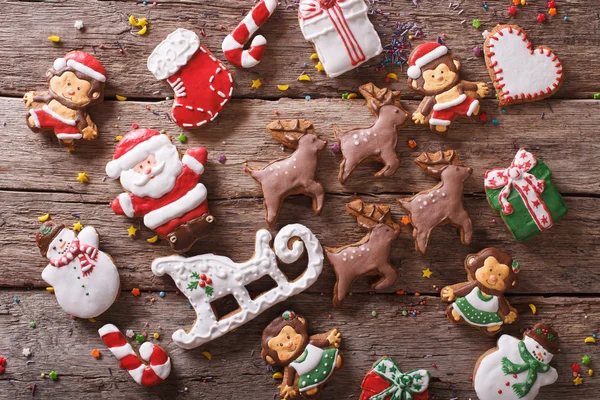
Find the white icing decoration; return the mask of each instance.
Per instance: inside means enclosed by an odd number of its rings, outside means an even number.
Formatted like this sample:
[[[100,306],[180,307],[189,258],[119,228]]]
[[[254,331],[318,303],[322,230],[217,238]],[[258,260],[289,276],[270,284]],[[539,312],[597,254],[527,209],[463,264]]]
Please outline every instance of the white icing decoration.
[[[211,254],[207,254],[186,258],[179,256],[173,256],[155,259],[152,265],[152,272],[157,276],[170,275],[181,292],[187,296],[197,315],[197,320],[188,332],[180,329],[173,333],[173,341],[179,346],[186,349],[192,349],[219,337],[251,320],[270,307],[286,299],[303,291],[315,282],[322,271],[324,257],[320,243],[309,229],[299,224],[292,224],[282,228],[275,238],[273,251],[269,244],[272,238],[270,233],[263,229],[256,232],[255,253],[253,258],[243,263],[237,263],[226,257]],[[209,302],[222,297],[223,292],[228,293],[226,289],[231,289],[240,307],[239,311],[228,317],[217,321]],[[294,281],[289,281],[283,272],[278,268],[277,257],[287,265],[299,259],[306,247],[308,255],[308,264],[304,273]],[[244,286],[266,275],[271,276],[278,286],[252,300]],[[188,287],[192,273],[203,274],[212,279],[211,287],[214,291],[210,297],[201,287],[190,290]],[[301,239],[294,242],[290,250],[287,242],[295,236]]]
[[[334,12],[328,14],[327,10],[315,11],[322,9],[320,0],[301,0],[299,8],[299,21],[301,30],[306,40],[313,43],[320,60],[329,77],[335,77],[353,69],[381,53],[383,49],[378,35],[368,17],[368,7],[363,0],[335,0],[335,7],[339,7],[340,13]],[[338,33],[335,26],[343,26],[346,25],[350,32]],[[344,41],[349,45],[350,51],[347,50]],[[363,55],[365,60],[357,62]],[[354,64],[352,58],[356,59]]]
[[[486,40],[486,54],[490,54],[488,64],[490,68],[494,63],[498,63],[492,69],[500,72],[493,74],[494,79],[500,80],[494,85],[505,85],[498,89],[499,96],[502,100],[509,101],[516,99],[527,99],[528,94],[539,98],[541,91],[545,98],[551,94],[548,90],[554,91],[563,77],[562,64],[548,48],[533,48],[531,42],[526,38],[526,34],[519,28],[505,27],[498,32],[494,32]],[[527,47],[530,46],[533,52]]]
[[[77,256],[66,265],[61,267],[55,267],[49,264],[45,268],[42,273],[42,279],[54,288],[54,293],[59,304],[65,312],[79,318],[87,319],[96,317],[105,312],[115,301],[119,293],[120,285],[119,273],[111,257],[105,253],[99,250],[97,263],[89,275],[84,276]],[[50,260],[58,259],[64,256],[72,241],[76,236],[74,231],[64,228],[54,239],[50,245],[47,256]],[[80,243],[98,248],[99,238],[95,228],[88,226],[81,230],[78,236]],[[60,250],[60,239],[68,243]]]
[[[207,194],[206,187],[199,182],[196,187],[187,192],[184,196],[160,208],[153,210],[144,216],[144,224],[150,229],[154,229],[172,220],[180,217],[199,206],[206,200]]]
[[[199,48],[200,44],[198,35],[192,31],[183,28],[179,28],[167,36],[167,38],[156,47],[149,57],[147,63],[148,68],[159,81],[167,78],[176,73],[180,68],[186,64]]]
[[[475,372],[474,385],[475,390],[480,400],[534,400],[538,394],[541,387],[552,384],[557,380],[558,376],[556,369],[552,368],[546,373],[538,372],[536,381],[530,391],[520,399],[513,390],[511,386],[506,386],[505,383],[510,381],[510,384],[524,382],[527,376],[527,371],[522,372],[517,374],[516,380],[512,374],[506,375],[502,372],[501,361],[503,357],[507,357],[511,362],[520,364],[524,362],[520,355],[518,347],[520,340],[509,335],[502,335],[498,342],[498,349],[482,358],[478,367]],[[545,349],[531,338],[526,336],[524,341],[528,349],[537,345],[545,352]],[[547,365],[552,358],[552,354],[546,351],[548,357],[544,361]],[[497,392],[501,390],[501,395]]]

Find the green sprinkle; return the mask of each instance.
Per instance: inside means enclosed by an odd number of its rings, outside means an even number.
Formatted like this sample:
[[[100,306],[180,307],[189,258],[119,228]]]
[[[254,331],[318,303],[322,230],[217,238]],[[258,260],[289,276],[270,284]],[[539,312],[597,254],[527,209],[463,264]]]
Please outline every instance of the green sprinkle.
[[[409,313],[405,310],[403,310],[402,313],[403,316],[407,316],[408,314]]]
[[[591,362],[591,357],[587,355],[584,355],[582,358],[582,364],[586,365],[586,366],[590,364]]]
[[[32,328],[36,328],[37,325],[36,325],[35,321],[31,321],[29,324],[30,327]]]
[[[600,93],[595,93],[593,96],[593,98],[598,100],[599,98],[600,100]]]
[[[375,317],[377,316],[377,312],[376,311],[372,311],[371,314],[374,318]]]
[[[53,381],[56,381],[57,380],[59,375],[58,374],[56,371],[52,370],[49,374],[49,376],[48,374],[49,378]]]
[[[139,343],[143,343],[145,340],[145,339],[144,335],[140,334],[138,334],[137,336],[136,334],[136,339]]]
[[[180,134],[177,139],[178,139],[179,142],[183,144],[187,142],[187,136],[184,134]]]
[[[478,28],[482,25],[481,24],[480,20],[476,19],[474,19],[472,25],[474,26],[472,27]]]

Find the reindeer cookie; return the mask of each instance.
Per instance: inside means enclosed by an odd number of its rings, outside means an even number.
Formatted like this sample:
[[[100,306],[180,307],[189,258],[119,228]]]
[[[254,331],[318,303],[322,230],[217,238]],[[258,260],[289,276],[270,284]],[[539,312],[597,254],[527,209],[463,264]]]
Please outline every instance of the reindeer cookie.
[[[312,122],[301,120],[276,120],[267,125],[267,129],[271,136],[285,146],[296,150],[290,157],[272,162],[261,168],[255,167],[247,167],[247,171],[261,186],[264,197],[264,205],[267,212],[266,221],[269,227],[274,226],[278,218],[279,212],[284,199],[290,195],[303,194],[312,198],[312,206],[316,215],[320,215],[322,210],[324,198],[324,190],[321,184],[315,180],[318,160],[318,153],[325,148],[327,142],[317,136]]]
[[[385,205],[368,204],[359,199],[346,204],[346,211],[357,219],[359,226],[367,229],[368,233],[358,242],[337,248],[325,247],[326,257],[331,264],[336,276],[333,298],[333,306],[341,306],[354,281],[360,277],[367,276],[376,276],[371,285],[374,290],[383,289],[392,285],[397,280],[397,272],[390,262],[391,243],[398,237],[400,226],[393,222],[389,207]]]
[[[507,254],[496,248],[487,248],[477,253],[468,255],[465,260],[465,267],[468,277],[468,282],[461,283],[443,288],[441,292],[442,301],[453,302],[447,309],[447,316],[453,324],[465,323],[477,328],[489,335],[494,335],[499,332],[504,324],[511,324],[516,321],[518,315],[517,310],[510,305],[504,294],[515,286],[517,282],[517,275],[520,270],[520,265]]]
[[[87,113],[87,107],[100,103],[103,99],[106,79],[106,71],[100,62],[92,55],[81,51],[73,51],[55,60],[53,66],[45,73],[50,90],[44,92],[32,91],[25,93],[23,100],[29,111],[27,118],[27,125],[33,132],[54,131],[55,136],[62,142],[71,146],[75,140],[80,139],[92,140],[98,136],[98,129]]]
[[[399,203],[409,214],[413,230],[416,250],[422,255],[426,254],[431,233],[435,227],[449,223],[459,228],[462,244],[470,244],[472,237],[472,224],[471,219],[464,206],[463,192],[464,182],[472,175],[472,168],[462,165],[458,159],[458,153],[452,150],[433,153],[423,153],[414,161],[429,174],[440,179],[440,183],[432,188],[421,192],[414,196],[406,199],[398,199]]]
[[[306,319],[302,315],[297,315],[292,311],[286,311],[279,317],[271,322],[265,329],[262,336],[262,358],[271,365],[284,368],[283,382],[280,388],[280,396],[283,400],[300,396],[312,399],[318,397],[323,386],[329,379],[334,371],[342,367],[342,358],[338,349],[341,342],[341,333],[335,328],[323,334],[314,335],[309,337]]]
[[[409,56],[408,85],[414,91],[425,96],[423,100],[412,117],[413,121],[417,124],[429,124],[431,132],[445,133],[456,117],[469,117],[479,114],[480,108],[479,100],[489,93],[487,84],[483,82],[471,82],[460,80],[461,62],[444,46],[436,42],[428,42],[420,45],[413,50]]]
[[[388,177],[393,175],[401,163],[396,153],[398,129],[406,124],[409,116],[400,103],[400,92],[377,88],[374,84],[370,83],[359,87],[360,92],[367,100],[367,106],[377,119],[370,128],[357,128],[341,133],[334,125],[334,134],[339,143],[343,158],[338,176],[338,180],[343,184],[358,165],[364,162],[375,161],[383,163],[384,167],[373,176],[378,177]]]

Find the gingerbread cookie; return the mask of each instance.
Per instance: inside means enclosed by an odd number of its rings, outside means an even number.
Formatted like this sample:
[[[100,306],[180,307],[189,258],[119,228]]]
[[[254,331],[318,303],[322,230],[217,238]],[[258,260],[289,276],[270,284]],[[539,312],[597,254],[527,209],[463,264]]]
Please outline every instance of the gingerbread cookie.
[[[205,186],[198,182],[204,170],[207,159],[207,150],[201,147],[188,149],[182,159],[179,152],[168,136],[151,129],[136,129],[123,136],[116,148],[113,159],[106,166],[106,173],[110,179],[120,179],[120,183],[128,193],[122,193],[110,204],[116,215],[125,215],[130,218],[142,216],[145,226],[168,240],[173,250],[177,252],[186,252],[197,241],[207,236],[214,225],[214,217],[209,213],[207,201],[207,191]]]
[[[511,306],[504,294],[512,289],[517,283],[517,275],[520,270],[520,264],[507,254],[496,248],[487,248],[477,253],[468,255],[465,260],[465,268],[467,272],[468,281],[443,288],[441,292],[442,300],[453,303],[447,308],[447,316],[453,324],[465,323],[477,328],[489,335],[494,335],[500,331],[504,324],[511,324],[515,322],[518,316],[517,310]]]
[[[188,129],[197,128],[215,119],[231,98],[233,89],[233,78],[228,68],[224,65],[201,43],[197,34],[189,30],[180,28],[167,36],[167,38],[156,47],[149,57],[147,63],[148,68],[158,80],[166,80],[173,89],[175,99],[172,107],[171,118],[178,126]]]
[[[521,27],[514,25],[497,25],[486,38],[484,46],[485,50],[485,61],[499,100],[499,106],[540,100],[551,96],[558,91],[563,81],[564,75],[562,63],[552,49],[544,46],[534,47]]]
[[[341,133],[334,125],[334,134],[339,143],[340,148],[344,158],[340,166],[338,180],[343,184],[356,167],[363,162],[374,161],[383,163],[384,167],[373,176],[378,177],[388,177],[393,175],[401,163],[396,152],[398,129],[405,125],[408,119],[408,114],[403,108],[400,102],[400,92],[377,88],[374,84],[370,83],[359,87],[360,91],[367,101],[367,106],[377,119],[372,126],[365,128],[357,128]]]
[[[379,36],[368,17],[368,7],[363,0],[299,0],[299,20],[300,28],[306,40],[312,42],[327,75],[332,78],[340,75],[357,67],[372,58],[380,54],[383,50]]]
[[[416,250],[422,255],[426,255],[431,232],[435,227],[449,223],[459,228],[462,244],[470,244],[473,232],[471,219],[464,205],[463,187],[465,182],[473,172],[472,168],[463,165],[458,158],[458,153],[453,150],[430,153],[424,152],[414,161],[429,174],[440,179],[440,183],[432,188],[421,192],[410,198],[398,200],[399,204],[409,213],[411,223],[413,227],[413,234]]]
[[[171,371],[171,361],[169,356],[166,351],[159,346],[149,342],[144,342],[139,349],[139,355],[128,342],[126,338],[116,326],[112,324],[107,324],[98,330],[99,335],[108,348],[120,362],[119,366],[127,370],[133,379],[139,384],[143,386],[154,386],[159,384],[165,380],[169,375]]]
[[[322,334],[309,336],[306,318],[291,311],[287,311],[271,322],[263,331],[261,357],[270,365],[284,368],[283,382],[280,388],[280,398],[285,399],[295,398],[299,396],[312,399],[319,396],[323,386],[330,378],[334,371],[342,367],[342,359],[339,349],[341,342],[341,333],[336,328]]]
[[[86,109],[103,101],[106,78],[106,71],[100,62],[92,55],[81,51],[73,51],[55,60],[53,66],[46,73],[46,77],[49,87],[49,91],[32,91],[25,94],[23,100],[29,111],[27,118],[27,125],[33,132],[52,131],[60,142],[70,145],[76,140],[81,139],[92,140],[98,136],[98,130],[96,125],[91,119]]]
[[[260,0],[249,12],[231,34],[227,35],[223,41],[222,48],[225,56],[229,62],[238,67],[245,68],[250,68],[256,66],[261,60],[266,49],[267,42],[263,35],[258,35],[253,38],[250,48],[244,51],[244,46],[247,42],[269,18],[274,12],[278,4],[278,0]]]
[[[346,211],[357,219],[359,226],[366,228],[368,232],[363,239],[356,243],[340,247],[325,247],[325,253],[336,275],[336,282],[333,295],[333,305],[337,307],[341,305],[350,289],[353,282],[360,277],[367,276],[376,276],[371,285],[374,290],[383,289],[392,285],[397,280],[397,273],[390,261],[390,254],[392,242],[398,237],[400,227],[393,222],[389,207],[385,205],[368,204],[359,199],[346,204]]]
[[[497,346],[483,354],[478,360],[473,373],[473,385],[479,400],[534,400],[542,387],[553,384],[558,378],[557,371],[549,365],[554,356],[559,350],[558,333],[547,324],[538,324],[524,333],[523,341],[509,335],[503,335],[499,338]]]
[[[320,275],[323,265],[323,252],[318,240],[310,230],[303,225],[293,224],[282,228],[274,239],[274,251],[269,244],[273,236],[266,230],[259,230],[256,235],[255,253],[252,259],[242,263],[237,263],[228,258],[211,254],[200,255],[188,258],[173,256],[156,259],[152,264],[152,272],[157,276],[170,275],[178,288],[189,300],[197,315],[197,320],[188,332],[180,329],[173,333],[173,341],[179,346],[186,349],[192,349],[219,337],[241,326],[272,306],[303,291],[314,283]],[[277,258],[287,264],[297,261],[302,254],[305,246],[308,254],[308,264],[306,270],[295,280],[289,281],[284,273],[278,268]],[[210,302],[232,294],[240,307],[225,316],[216,316]],[[255,297],[251,297],[245,286],[263,277],[268,276],[276,282],[277,286]]]
[[[494,210],[498,211],[516,240],[524,241],[550,228],[567,214],[567,208],[562,197],[551,179],[551,171],[543,162],[543,161],[524,149],[520,149],[515,156],[509,167],[490,170],[486,172],[484,184],[487,199]]]
[[[373,364],[371,369],[366,375],[361,385],[362,392],[359,400],[429,400],[428,387],[430,379],[430,373],[426,370],[413,370],[405,373],[393,359],[389,357],[383,357]]]
[[[273,138],[279,141],[283,146],[295,149],[294,153],[287,158],[274,161],[261,168],[255,167],[247,167],[246,171],[261,185],[264,197],[264,206],[267,212],[266,221],[269,227],[275,226],[282,203],[289,195],[298,194],[303,194],[312,198],[312,206],[316,215],[320,215],[322,210],[324,198],[324,190],[322,185],[315,180],[318,161],[318,153],[325,148],[327,141],[319,138],[316,133],[312,122],[301,120],[276,120],[267,125],[267,129]]]
[[[96,317],[105,312],[118,298],[120,287],[120,280],[118,271],[111,256],[99,250],[99,235],[93,226],[84,227],[77,236],[74,231],[66,228],[64,224],[57,224],[51,221],[46,221],[41,226],[36,236],[36,242],[42,256],[47,257],[50,261],[42,273],[42,278],[53,287],[57,301],[64,311],[75,317],[87,319]]]
[[[409,56],[408,85],[415,92],[425,96],[412,117],[413,121],[417,124],[429,124],[431,131],[435,133],[446,133],[456,117],[469,117],[480,114],[480,100],[488,94],[487,84],[483,82],[469,82],[460,79],[461,62],[452,54],[446,46],[436,42],[427,42],[416,47]]]

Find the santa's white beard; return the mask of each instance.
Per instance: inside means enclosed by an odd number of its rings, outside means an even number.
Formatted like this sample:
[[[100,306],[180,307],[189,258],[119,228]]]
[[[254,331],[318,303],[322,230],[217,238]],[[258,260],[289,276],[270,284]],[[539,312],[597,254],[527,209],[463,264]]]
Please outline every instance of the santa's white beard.
[[[120,182],[124,189],[139,197],[144,197],[159,198],[170,192],[173,188],[177,178],[182,173],[182,165],[177,148],[173,145],[162,147],[154,153],[158,167],[164,163],[162,170],[149,180],[144,179],[143,173],[137,172],[132,168],[121,173],[120,178]]]

